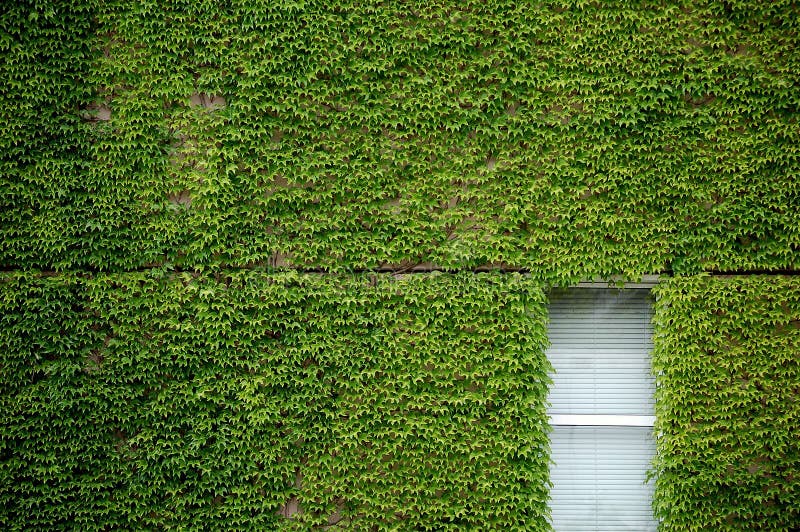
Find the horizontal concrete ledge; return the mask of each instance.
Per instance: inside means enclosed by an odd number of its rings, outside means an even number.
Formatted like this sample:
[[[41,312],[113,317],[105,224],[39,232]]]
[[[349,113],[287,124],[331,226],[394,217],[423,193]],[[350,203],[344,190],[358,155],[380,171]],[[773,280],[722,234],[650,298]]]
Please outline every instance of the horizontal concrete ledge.
[[[617,282],[621,287],[627,288],[642,288],[647,289],[651,288],[657,284],[661,276],[657,275],[642,275],[639,281],[635,282],[627,282],[615,279],[586,281],[578,283],[575,287],[580,288],[614,288]]]
[[[265,273],[275,273],[287,271],[293,271],[303,274],[338,275],[359,274],[384,274],[395,275],[439,273],[451,274],[458,273],[502,273],[531,275],[531,268],[520,268],[496,266],[481,266],[469,268],[442,268],[437,266],[419,265],[407,267],[398,267],[382,266],[374,268],[363,268],[336,270],[315,267],[307,268],[296,266],[275,267],[262,264],[231,266],[213,264],[209,265],[198,265],[198,268],[188,267],[177,267],[169,265],[148,265],[136,268],[118,269],[110,269],[91,267],[58,270],[0,265],[0,273],[26,272],[32,275],[46,276],[103,274],[107,275],[143,272],[157,269],[172,273],[183,273],[200,274],[204,271],[223,275],[226,271],[249,271]],[[708,275],[720,277],[757,276],[800,276],[800,269],[776,269],[774,270],[746,270],[730,271],[706,270],[694,273],[676,274],[679,276]],[[578,286],[597,284],[603,288],[620,281],[629,288],[639,284],[649,287],[657,283],[658,279],[676,276],[672,271],[666,270],[658,274],[642,274],[638,283],[626,283],[623,278],[616,280],[612,278],[604,281],[596,280],[582,282]]]

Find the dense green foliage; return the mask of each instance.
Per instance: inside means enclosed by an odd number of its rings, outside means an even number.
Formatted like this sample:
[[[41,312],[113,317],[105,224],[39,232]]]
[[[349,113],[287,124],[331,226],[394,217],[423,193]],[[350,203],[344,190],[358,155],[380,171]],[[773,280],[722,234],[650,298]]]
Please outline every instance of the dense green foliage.
[[[289,0],[171,1],[22,0],[4,3],[0,19],[0,268],[12,270],[0,279],[0,527],[4,528],[304,528],[336,522],[343,528],[546,528],[547,464],[543,298],[538,283],[558,285],[597,276],[800,268],[800,122],[800,8],[795,1],[618,2],[481,0],[418,2]],[[659,288],[655,361],[659,382],[656,510],[667,530],[743,528],[798,529],[798,282],[681,277]],[[463,271],[485,266],[529,269],[530,277],[349,275],[356,269],[404,270],[419,264]],[[331,276],[274,271],[283,267],[320,270]]]
[[[87,209],[92,207],[86,194],[91,163],[90,143],[94,133],[80,108],[92,99],[95,89],[85,82],[90,73],[98,37],[92,21],[95,14],[90,3],[83,0],[48,2],[19,1],[4,2],[0,14],[0,170],[0,265],[28,266],[37,263],[60,269],[78,264],[81,253],[79,241],[85,229]]]
[[[800,228],[794,218],[800,199],[800,123],[800,11],[796,2],[519,2],[507,0],[415,3],[326,1],[176,1],[164,2],[39,3],[5,10],[1,16],[3,57],[2,117],[15,125],[0,134],[5,157],[0,178],[0,263],[11,267],[127,269],[167,263],[182,267],[288,265],[338,270],[433,263],[450,269],[490,264],[529,268],[539,277],[564,281],[600,275],[798,267]]]
[[[657,376],[657,447],[655,508],[665,531],[719,530],[756,530],[787,531],[800,529],[800,343],[800,279],[793,277],[770,278],[748,277],[701,277],[675,278],[657,288],[653,366]]]
[[[544,297],[537,285],[522,277],[507,275],[324,276],[295,274],[167,275],[159,271],[90,277],[7,274],[0,282],[0,522],[4,530],[141,528],[251,529],[304,528],[336,522],[348,529],[547,529],[548,440],[544,401],[548,384]]]

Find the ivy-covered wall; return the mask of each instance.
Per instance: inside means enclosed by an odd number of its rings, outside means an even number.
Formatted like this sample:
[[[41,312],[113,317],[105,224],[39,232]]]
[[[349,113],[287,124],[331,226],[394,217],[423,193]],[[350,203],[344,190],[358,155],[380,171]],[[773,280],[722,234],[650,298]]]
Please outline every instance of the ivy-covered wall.
[[[151,272],[90,277],[8,274],[0,282],[0,522],[5,530],[102,529],[300,529],[336,523],[350,530],[388,529],[457,530],[476,528],[546,530],[548,442],[544,401],[548,386],[544,295],[536,283],[516,275],[331,276],[259,273],[165,276]]]
[[[90,148],[93,132],[86,107],[95,97],[96,89],[89,80],[98,40],[93,3],[81,1],[34,1],[4,2],[0,12],[0,154],[0,266],[27,267],[33,264],[59,269],[77,265],[82,252],[79,242],[91,209],[93,188],[88,181],[92,164]]]
[[[24,2],[2,13],[2,118],[13,125],[0,132],[4,155],[0,185],[0,265],[16,268],[124,270],[169,262],[179,267],[282,265],[340,270],[402,267],[425,262],[456,270],[486,265],[527,268],[539,276],[564,282],[598,275],[797,268],[800,232],[795,216],[800,199],[800,125],[796,117],[800,100],[800,10],[796,2],[519,2],[510,0],[406,3],[362,1],[252,1],[74,2]]]
[[[544,528],[547,488],[543,287],[598,277],[737,271],[798,270],[800,186],[800,9],[795,1],[616,2],[480,0],[414,3],[283,0],[179,1],[22,0],[4,4],[0,16],[0,348],[0,524],[7,528],[141,527],[302,528],[336,522],[343,528]],[[787,437],[796,418],[796,283],[792,280],[681,277],[659,288],[656,364],[660,373],[656,509],[666,528],[800,528],[797,506],[798,444]],[[392,276],[418,265],[443,267],[450,275]],[[525,269],[530,277],[469,274],[478,268]]]
[[[653,365],[657,380],[657,445],[655,510],[664,531],[724,530],[754,530],[787,531],[800,529],[800,326],[800,277],[713,277],[675,278],[657,287]]]

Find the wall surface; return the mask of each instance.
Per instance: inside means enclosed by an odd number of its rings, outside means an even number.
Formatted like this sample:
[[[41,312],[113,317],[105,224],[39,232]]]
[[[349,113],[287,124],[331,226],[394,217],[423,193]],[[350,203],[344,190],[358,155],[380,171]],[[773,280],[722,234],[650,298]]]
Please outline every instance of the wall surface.
[[[181,1],[26,0],[5,6],[0,16],[0,336],[0,524],[7,528],[230,526],[234,528],[307,528],[337,522],[342,528],[546,528],[547,467],[544,293],[547,288],[599,277],[677,276],[658,291],[659,448],[656,510],[668,531],[688,527],[797,529],[798,443],[787,435],[796,418],[796,281],[767,275],[800,270],[800,122],[800,10],[796,2],[514,2],[507,0],[414,3],[283,0]],[[764,274],[751,280],[706,278],[703,273]],[[478,269],[524,270],[527,276],[471,273]],[[413,268],[443,269],[442,275],[402,276]],[[729,408],[725,418],[695,396]]]
[[[798,438],[800,423],[800,277],[732,277],[726,278],[694,277],[673,279],[657,287],[653,365],[657,381],[657,442],[655,510],[664,530],[797,530],[800,525],[800,446]]]
[[[240,267],[286,265],[337,270],[405,267],[420,263],[458,269],[489,265],[530,269],[534,275],[561,283],[601,275],[797,268],[800,235],[795,213],[800,202],[798,104],[800,100],[800,12],[795,2],[705,2],[598,5],[582,2],[428,2],[412,5],[377,2],[176,1],[172,2],[78,2],[20,4],[4,13],[2,118],[13,125],[0,134],[3,156],[0,190],[0,264],[13,268],[126,270],[167,263],[192,270],[212,264]]]
[[[544,295],[535,283],[516,275],[319,276],[291,273],[170,276],[142,273],[91,277],[6,275],[0,279],[0,521],[5,529],[207,528],[236,530],[310,527],[335,523],[352,530],[406,528],[435,530],[481,528],[546,530],[549,445],[544,401],[548,386]]]

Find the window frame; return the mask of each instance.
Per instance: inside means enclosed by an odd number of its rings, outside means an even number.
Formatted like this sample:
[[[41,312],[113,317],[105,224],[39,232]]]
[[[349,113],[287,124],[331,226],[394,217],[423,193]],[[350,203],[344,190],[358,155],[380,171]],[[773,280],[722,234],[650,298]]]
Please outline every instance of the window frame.
[[[656,420],[655,411],[652,415],[630,414],[553,414],[548,411],[548,421],[552,429],[559,427],[583,427],[587,428],[606,427],[615,427],[624,428],[628,427],[649,428],[655,441],[655,434],[652,433]],[[642,289],[647,290],[648,297],[652,297],[652,289],[658,284],[659,276],[645,276],[641,281],[633,283],[622,283],[614,281],[587,281],[563,288],[557,287],[552,288],[566,291],[587,288],[616,290],[635,289]],[[648,351],[648,361],[650,364],[652,351]],[[642,474],[647,475],[648,471],[644,470]]]

